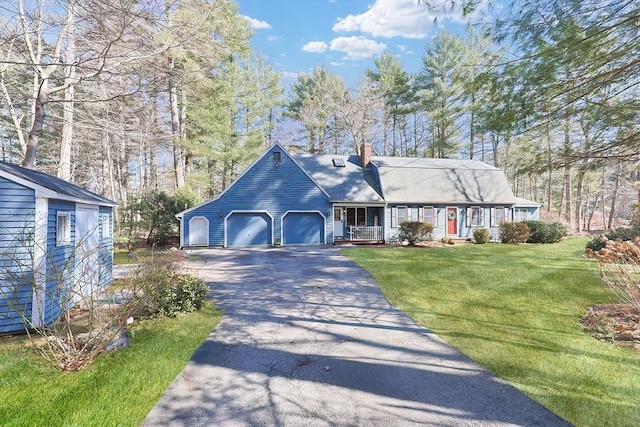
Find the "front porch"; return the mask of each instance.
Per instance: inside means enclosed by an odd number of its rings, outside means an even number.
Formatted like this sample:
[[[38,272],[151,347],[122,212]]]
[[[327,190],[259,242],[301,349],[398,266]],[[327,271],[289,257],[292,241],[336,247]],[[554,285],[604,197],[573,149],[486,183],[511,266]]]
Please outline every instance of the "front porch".
[[[361,244],[379,244],[384,243],[384,235],[383,220],[384,211],[383,207],[373,206],[334,206],[334,244],[346,243]]]

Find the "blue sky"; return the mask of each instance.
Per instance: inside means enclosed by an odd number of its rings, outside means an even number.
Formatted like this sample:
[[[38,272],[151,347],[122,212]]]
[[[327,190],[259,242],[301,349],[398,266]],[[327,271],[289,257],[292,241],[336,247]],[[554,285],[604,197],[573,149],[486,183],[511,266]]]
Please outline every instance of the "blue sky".
[[[444,28],[457,32],[464,31],[466,20],[456,11],[438,17],[437,23],[433,13],[417,0],[236,0],[241,14],[247,19],[254,33],[251,44],[256,51],[266,57],[275,70],[283,73],[283,83],[288,84],[296,78],[298,72],[308,72],[315,66],[326,65],[331,72],[341,75],[350,86],[355,86],[366,70],[374,68],[374,59],[385,51],[397,56],[407,72],[413,73],[419,70],[427,41]]]

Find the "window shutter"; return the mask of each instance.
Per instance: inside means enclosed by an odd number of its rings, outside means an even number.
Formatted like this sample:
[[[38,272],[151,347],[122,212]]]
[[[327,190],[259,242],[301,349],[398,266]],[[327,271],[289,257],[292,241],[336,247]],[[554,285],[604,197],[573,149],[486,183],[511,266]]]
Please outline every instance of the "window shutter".
[[[465,223],[468,228],[469,226],[470,228],[471,224],[472,208],[468,207],[465,210]]]
[[[480,219],[479,217],[480,226],[484,227],[485,225],[486,208],[484,207],[478,207],[479,211]]]
[[[490,226],[494,226],[497,225],[496,222],[496,208],[492,207],[490,209]]]
[[[391,208],[391,227],[393,228],[397,227],[397,209],[395,206]]]

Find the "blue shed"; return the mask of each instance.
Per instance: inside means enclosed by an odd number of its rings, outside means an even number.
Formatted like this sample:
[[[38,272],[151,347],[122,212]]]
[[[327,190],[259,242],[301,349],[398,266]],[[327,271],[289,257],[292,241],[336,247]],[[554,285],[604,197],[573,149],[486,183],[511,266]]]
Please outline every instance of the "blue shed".
[[[118,204],[99,195],[47,174],[0,161],[0,333],[23,330],[25,326],[41,326],[50,324],[64,311],[84,297],[112,282],[113,245],[113,210]]]

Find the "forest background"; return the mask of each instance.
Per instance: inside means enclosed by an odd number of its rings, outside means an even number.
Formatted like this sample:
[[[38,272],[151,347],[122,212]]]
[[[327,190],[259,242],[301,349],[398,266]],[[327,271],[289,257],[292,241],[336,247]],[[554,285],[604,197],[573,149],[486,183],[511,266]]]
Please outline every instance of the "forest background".
[[[640,4],[636,1],[529,0],[516,2],[491,23],[469,27],[466,35],[440,32],[425,44],[420,72],[407,74],[397,57],[383,52],[354,88],[322,65],[299,75],[290,88],[282,86],[281,73],[250,48],[251,28],[232,0],[13,0],[0,3],[0,159],[51,173],[115,200],[120,206],[116,223],[119,235],[135,233],[134,220],[142,205],[157,209],[161,200],[169,200],[178,211],[219,194],[267,147],[276,141],[295,152],[355,154],[363,142],[372,143],[374,155],[477,159],[504,169],[516,195],[542,203],[543,218],[563,221],[572,232],[614,228],[630,216],[630,205],[640,199],[640,93]],[[469,14],[479,5],[477,0],[461,2],[415,0],[420,6],[444,10],[460,6]]]

